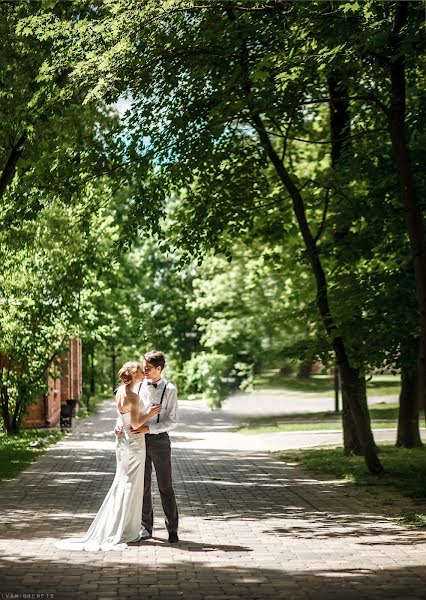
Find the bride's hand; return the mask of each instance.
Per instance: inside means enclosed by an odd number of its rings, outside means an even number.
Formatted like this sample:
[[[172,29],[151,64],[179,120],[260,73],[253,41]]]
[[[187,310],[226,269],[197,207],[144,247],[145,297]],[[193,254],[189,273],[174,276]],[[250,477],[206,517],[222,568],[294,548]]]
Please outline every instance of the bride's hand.
[[[148,409],[147,412],[147,413],[149,416],[153,416],[157,415],[160,411],[161,410],[161,406],[159,405],[155,405],[151,404]]]

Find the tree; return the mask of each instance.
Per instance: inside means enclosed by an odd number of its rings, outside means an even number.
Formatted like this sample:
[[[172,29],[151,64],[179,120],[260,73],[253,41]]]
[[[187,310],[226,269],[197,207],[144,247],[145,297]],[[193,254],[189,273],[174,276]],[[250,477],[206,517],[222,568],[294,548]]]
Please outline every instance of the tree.
[[[303,110],[311,89],[320,82],[309,73],[312,65],[296,68],[293,64],[302,64],[307,49],[298,43],[300,28],[295,26],[283,32],[281,26],[281,13],[264,19],[218,7],[218,11],[203,11],[196,14],[174,14],[165,22],[158,22],[156,29],[139,36],[139,56],[132,66],[135,76],[130,84],[140,130],[148,128],[151,133],[151,143],[156,149],[156,159],[162,162],[162,181],[171,181],[172,190],[186,188],[185,222],[176,215],[182,231],[180,241],[188,251],[198,253],[208,245],[223,250],[223,232],[228,239],[234,232],[250,228],[254,212],[266,197],[271,195],[270,177],[278,178],[290,201],[303,243],[316,284],[317,306],[327,334],[337,356],[342,377],[342,384],[351,403],[351,413],[356,425],[361,446],[371,471],[378,472],[382,469],[377,457],[368,415],[364,380],[359,368],[351,366],[345,341],[339,333],[331,312],[326,274],[318,246],[318,239],[309,222],[310,194],[300,191],[300,177],[285,157],[280,157],[277,143],[271,139],[271,129],[277,138],[287,140],[280,132],[294,118],[301,124],[305,122]],[[143,63],[154,56],[158,63],[147,77]],[[266,157],[274,170],[269,176],[259,174],[266,170]],[[283,195],[276,203],[278,209],[286,203]],[[158,121],[156,115],[165,113],[164,99],[167,103],[165,117]],[[219,172],[222,185],[218,189],[215,174]],[[173,150],[161,151],[165,141]],[[280,220],[288,216],[287,208],[279,216]],[[279,53],[271,47],[278,42]]]
[[[58,49],[46,63],[49,72],[72,68],[74,89],[84,90],[86,102],[103,97],[112,100],[125,91],[133,96],[133,110],[128,116],[127,162],[127,177],[135,184],[133,219],[129,224],[135,233],[141,229],[159,231],[159,218],[170,194],[178,196],[181,205],[172,208],[172,225],[165,234],[193,258],[213,249],[230,257],[234,236],[247,241],[259,217],[288,238],[288,231],[297,227],[304,254],[315,281],[317,309],[330,347],[336,352],[356,434],[371,470],[380,471],[368,418],[364,372],[385,355],[392,362],[399,352],[391,334],[388,348],[383,343],[375,353],[369,347],[370,336],[361,337],[378,312],[376,300],[387,296],[379,287],[393,278],[386,276],[376,230],[368,226],[367,215],[377,224],[382,207],[368,201],[369,191],[381,189],[358,175],[351,181],[351,172],[338,156],[344,138],[357,139],[355,170],[362,162],[359,152],[368,145],[370,157],[375,152],[369,136],[382,128],[388,110],[380,95],[387,92],[388,64],[383,58],[383,39],[387,51],[397,48],[398,31],[388,44],[390,5],[315,3],[254,3],[249,7],[240,2],[199,5],[174,1],[164,10],[155,1],[140,6],[131,0],[121,3],[111,0],[92,12],[86,4],[75,20],[58,4],[50,11],[42,11],[27,21]],[[324,108],[337,102],[351,110],[350,129],[346,117],[331,133],[332,161],[325,147],[330,143]],[[364,214],[356,215],[352,205],[360,199]],[[414,40],[419,30],[417,12],[410,41]],[[369,281],[371,298],[362,286]],[[354,193],[354,184],[361,184],[361,193]],[[101,52],[106,57],[95,70]],[[374,277],[367,274],[370,267],[375,267]],[[401,228],[393,241],[401,240]],[[386,142],[380,137],[381,147],[386,149]],[[150,171],[148,158],[154,155]],[[372,243],[367,237],[373,231]]]
[[[166,353],[168,368],[173,372],[181,370],[183,364],[198,347],[198,336],[195,326],[195,316],[190,304],[193,295],[192,284],[195,273],[194,267],[178,268],[180,258],[158,250],[158,241],[154,237],[142,240],[134,239],[131,250],[124,252],[118,245],[115,249],[114,259],[109,266],[105,265],[99,273],[97,290],[89,326],[85,338],[87,353],[91,353],[92,369],[90,377],[102,386],[102,391],[115,389],[117,382],[117,373],[120,361],[124,362],[130,359],[142,359],[144,353],[153,348],[160,348]],[[125,194],[117,201],[116,208],[122,212],[126,203]],[[91,394],[95,393],[92,385]]]
[[[96,263],[86,263],[90,245],[92,251],[96,245],[97,261],[104,260],[113,231],[104,214],[93,217],[88,227],[81,228],[80,214],[56,202],[40,212],[35,220],[28,221],[2,232],[0,241],[1,257],[0,353],[1,359],[0,380],[2,419],[8,435],[17,433],[26,408],[35,398],[36,394],[44,392],[47,386],[47,376],[51,371],[56,376],[54,365],[71,337],[84,333],[84,324],[91,307],[91,290],[96,288]]]

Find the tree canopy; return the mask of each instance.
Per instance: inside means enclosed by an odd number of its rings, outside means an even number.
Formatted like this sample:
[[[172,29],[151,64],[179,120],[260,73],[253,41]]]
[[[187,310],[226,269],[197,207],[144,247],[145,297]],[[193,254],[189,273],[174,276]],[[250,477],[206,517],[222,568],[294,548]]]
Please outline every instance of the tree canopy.
[[[9,3],[3,7],[4,67],[10,74],[2,90],[1,194],[4,199],[5,248],[13,248],[8,235],[23,222],[31,229],[60,210],[89,224],[77,233],[67,268],[82,259],[97,279],[98,293],[88,292],[93,308],[79,320],[92,325],[86,339],[88,356],[97,344],[113,363],[130,347],[134,353],[150,342],[170,352],[176,376],[188,393],[202,393],[218,404],[232,383],[241,383],[271,360],[278,364],[286,358],[337,360],[342,382],[346,451],[362,451],[372,472],[381,472],[368,417],[365,377],[373,368],[401,369],[403,381],[418,381],[409,394],[411,428],[406,445],[418,443],[418,408],[425,398],[424,366],[426,342],[426,263],[423,219],[425,110],[423,9],[421,3],[334,2],[238,1],[211,2],[114,0],[67,3],[51,1],[39,3]],[[111,220],[114,260],[103,254],[93,228],[106,217]],[[111,108],[125,98],[130,108],[119,118]],[[82,277],[82,289],[97,289]],[[52,279],[61,283],[61,275],[52,269]]]

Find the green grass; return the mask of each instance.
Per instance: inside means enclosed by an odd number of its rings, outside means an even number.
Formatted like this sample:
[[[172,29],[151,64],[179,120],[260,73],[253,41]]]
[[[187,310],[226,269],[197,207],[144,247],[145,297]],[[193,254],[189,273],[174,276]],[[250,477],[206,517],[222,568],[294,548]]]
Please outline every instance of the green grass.
[[[334,397],[334,384],[328,375],[313,375],[307,379],[300,379],[295,376],[283,376],[274,371],[257,377],[254,383],[254,388],[257,389],[266,387],[270,388],[287,390],[297,392],[307,392],[314,393],[322,397]],[[400,377],[391,375],[374,375],[371,380],[367,381],[367,393],[374,396],[387,395],[398,395],[400,388]]]
[[[25,468],[45,452],[47,446],[57,442],[64,434],[61,430],[45,429],[28,429],[15,436],[10,436],[0,433],[0,480],[9,480],[14,478],[16,474]],[[31,448],[29,443],[44,439],[46,445],[40,448]]]
[[[312,449],[293,451],[280,452],[281,459],[286,462],[296,463],[317,474],[336,477],[343,480],[350,484],[364,487],[392,488],[411,498],[426,499],[426,448],[403,449],[388,445],[380,445],[380,458],[386,473],[379,477],[371,475],[367,472],[364,459],[360,456],[344,456],[342,448],[328,449]],[[418,513],[422,516],[418,520],[422,522],[426,521],[426,515]]]
[[[409,527],[420,528],[426,528],[426,514],[420,513],[405,513],[400,517],[396,520],[401,524]]]
[[[318,412],[314,413],[296,413],[272,416],[249,417],[237,431],[244,434],[256,434],[276,432],[295,431],[330,430],[337,429],[341,429],[341,418],[333,412]],[[397,426],[398,410],[398,403],[384,403],[382,404],[376,404],[370,407],[370,414],[373,428],[393,428]]]

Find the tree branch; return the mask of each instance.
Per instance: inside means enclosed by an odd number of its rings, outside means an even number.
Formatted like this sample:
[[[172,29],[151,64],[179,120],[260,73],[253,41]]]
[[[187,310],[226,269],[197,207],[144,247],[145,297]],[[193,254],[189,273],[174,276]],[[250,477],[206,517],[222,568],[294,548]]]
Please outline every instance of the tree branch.
[[[324,207],[323,214],[320,226],[318,231],[314,239],[315,244],[317,243],[319,239],[323,232],[329,205],[330,195],[330,188],[327,188]]]
[[[8,186],[12,181],[16,171],[17,164],[22,155],[24,148],[24,146],[28,138],[28,132],[24,130],[17,142],[13,145],[10,153],[0,177],[0,199],[2,198]],[[67,68],[56,76],[54,83],[59,87],[63,87],[68,77],[73,69],[71,68]]]
[[[16,168],[17,163],[23,152],[24,146],[27,139],[27,133],[25,130],[24,132],[13,146],[7,160],[4,168],[0,177],[0,199],[3,196],[8,186],[11,182],[15,174]]]

